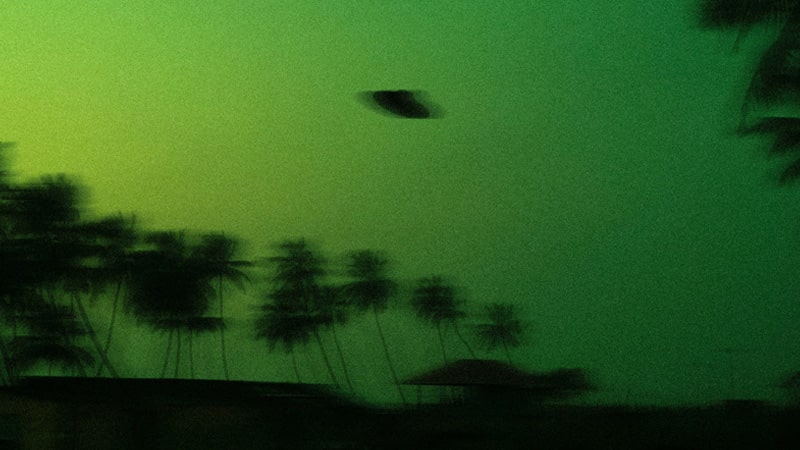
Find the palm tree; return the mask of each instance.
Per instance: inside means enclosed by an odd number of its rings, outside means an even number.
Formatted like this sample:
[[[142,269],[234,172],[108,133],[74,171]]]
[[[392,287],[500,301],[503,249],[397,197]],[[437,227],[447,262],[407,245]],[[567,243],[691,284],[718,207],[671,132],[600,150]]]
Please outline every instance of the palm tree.
[[[522,322],[518,319],[516,310],[514,306],[510,304],[504,304],[494,303],[485,306],[486,322],[482,324],[477,325],[477,333],[486,346],[489,351],[493,350],[502,345],[509,363],[512,364],[509,347],[516,347],[520,345],[523,332]]]
[[[444,364],[448,364],[444,343],[442,325],[450,323],[465,316],[464,312],[460,309],[460,302],[456,299],[453,287],[444,283],[440,276],[418,279],[417,286],[413,291],[411,303],[414,310],[419,318],[436,327]]]
[[[378,333],[391,374],[394,383],[397,387],[402,403],[406,406],[406,400],[394,366],[392,362],[386,341],[378,315],[388,309],[388,300],[397,291],[397,284],[386,276],[387,261],[376,252],[367,250],[350,253],[347,267],[347,275],[353,280],[343,286],[343,290],[347,298],[349,304],[361,312],[371,310],[373,315]]]
[[[276,346],[280,344],[286,352],[291,354],[292,363],[297,383],[301,382],[300,373],[296,359],[295,348],[298,344],[306,345],[310,338],[314,325],[303,311],[285,302],[264,304],[261,308],[262,314],[256,321],[256,337],[266,339],[268,343],[270,352],[274,350]]]
[[[63,175],[42,177],[39,182],[20,185],[11,185],[0,170],[0,268],[0,311],[6,323],[11,326],[11,339],[8,345],[0,335],[0,350],[5,361],[16,360],[14,364],[20,367],[21,355],[31,363],[31,355],[57,355],[56,346],[61,345],[62,361],[72,355],[71,364],[82,364],[95,358],[85,358],[84,351],[74,342],[78,336],[88,336],[93,344],[101,362],[97,371],[107,368],[113,377],[117,374],[95,332],[84,305],[84,296],[97,299],[106,269],[104,259],[114,239],[120,236],[120,228],[114,218],[89,221],[82,219],[81,190]],[[65,302],[70,312],[70,319],[80,318],[81,333],[68,326],[66,316],[54,314],[65,306]],[[63,326],[60,334],[35,324],[40,322]],[[6,363],[6,375],[9,380],[15,379],[14,370]],[[42,316],[45,312],[49,315],[46,321]],[[65,320],[52,320],[57,316]],[[47,304],[47,311],[40,306]],[[82,365],[79,370],[86,372]]]
[[[90,338],[101,361],[101,367],[106,367],[113,376],[118,376],[96,334],[83,304],[83,296],[92,292],[97,293],[98,281],[103,270],[95,261],[105,252],[107,236],[117,233],[108,220],[89,222],[80,219],[80,193],[77,187],[63,176],[42,178],[41,182],[6,189],[8,196],[3,204],[7,207],[4,222],[3,247],[12,250],[4,253],[4,257],[11,257],[12,261],[5,261],[14,267],[5,275],[15,279],[12,284],[22,289],[14,297],[6,297],[6,301],[18,303],[9,310],[12,329],[16,329],[17,320],[14,316],[26,308],[18,302],[24,299],[46,298],[52,307],[64,301],[58,297],[65,293],[72,310],[77,310],[86,335]],[[35,348],[42,348],[40,341]],[[18,349],[28,347],[16,345]]]
[[[69,369],[76,370],[82,375],[86,375],[84,367],[93,362],[94,358],[76,342],[77,338],[85,334],[84,329],[74,316],[70,308],[60,305],[54,305],[44,299],[39,299],[36,306],[29,305],[28,311],[19,317],[27,330],[27,334],[12,338],[8,346],[11,358],[15,376],[33,367],[40,362],[47,362],[50,367],[57,363],[65,370]]]
[[[100,359],[97,369],[97,377],[106,369],[113,378],[119,376],[108,356],[108,352],[119,299],[119,287],[123,281],[125,273],[120,262],[131,249],[136,239],[132,221],[127,220],[120,215],[89,222],[82,221],[71,225],[68,230],[71,240],[69,244],[73,247],[73,251],[83,257],[65,276],[62,288],[69,296],[78,313],[80,319]],[[84,296],[88,296],[93,304],[109,284],[115,284],[117,288],[112,305],[112,315],[104,345],[100,340],[90,319],[83,301]]]
[[[782,155],[793,153],[793,161],[781,171],[778,182],[785,183],[800,178],[800,134],[798,130],[798,117],[784,116],[772,117],[768,109],[796,108],[800,103],[800,52],[800,0],[700,0],[700,23],[707,28],[739,28],[737,43],[752,26],[759,24],[769,24],[779,28],[779,35],[763,54],[746,89],[739,132],[744,135],[754,134],[771,136],[774,142],[769,153]],[[768,111],[755,118],[751,117],[761,107]]]
[[[343,324],[347,322],[349,317],[346,301],[343,297],[341,290],[337,287],[329,285],[324,285],[319,287],[319,296],[320,300],[318,303],[323,323],[330,327],[335,346],[342,368],[345,381],[351,393],[355,393],[348,368],[341,345],[338,338],[337,328],[337,324]]]
[[[288,240],[277,245],[280,254],[268,259],[275,267],[275,274],[273,278],[273,288],[268,295],[273,305],[262,310],[265,314],[269,313],[280,319],[284,319],[301,327],[300,333],[309,332],[315,339],[320,350],[323,361],[333,385],[339,386],[338,382],[329,360],[319,333],[320,326],[329,326],[333,317],[330,313],[331,308],[323,303],[330,299],[322,295],[320,280],[325,274],[322,261],[309,247],[304,239],[294,241]]]
[[[220,350],[225,380],[229,380],[229,374],[226,351],[225,339],[223,287],[225,282],[231,282],[244,291],[244,283],[249,278],[238,268],[250,266],[250,262],[234,259],[238,242],[222,234],[209,234],[201,236],[201,244],[197,247],[195,256],[205,266],[209,276],[216,279],[216,295],[218,303],[218,312],[220,321],[218,329],[220,336]]]
[[[87,228],[93,229],[100,242],[99,266],[95,271],[95,285],[92,290],[93,298],[101,294],[103,289],[113,288],[112,303],[112,309],[105,338],[101,347],[100,354],[107,355],[111,346],[114,329],[118,315],[122,289],[129,279],[132,266],[131,261],[132,250],[137,240],[137,232],[135,226],[135,217],[126,218],[120,215],[103,219],[85,226]],[[100,376],[104,368],[109,367],[108,364],[100,364],[97,369],[96,376]],[[110,369],[111,375],[115,375]]]
[[[183,233],[169,232],[158,232],[147,235],[145,242],[153,247],[138,251],[133,256],[133,264],[129,289],[127,306],[137,319],[147,324],[156,330],[168,332],[167,348],[164,365],[161,374],[165,374],[173,336],[177,334],[176,345],[176,362],[175,377],[177,377],[180,363],[181,330],[190,328],[191,321],[195,318],[204,317],[209,307],[209,298],[212,291],[209,275],[200,261],[190,256],[193,252],[186,245]]]
[[[193,345],[193,337],[198,334],[220,331],[224,326],[223,318],[213,317],[189,317],[184,320],[182,327],[188,332],[189,356],[190,378],[194,379],[195,373],[194,368]]]

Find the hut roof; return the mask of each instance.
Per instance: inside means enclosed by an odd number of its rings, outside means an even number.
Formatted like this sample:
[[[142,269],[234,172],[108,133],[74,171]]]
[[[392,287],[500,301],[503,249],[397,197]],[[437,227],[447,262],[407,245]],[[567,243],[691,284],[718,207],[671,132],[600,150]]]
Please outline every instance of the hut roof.
[[[503,362],[495,360],[462,359],[413,377],[403,382],[403,384],[412,385],[474,386],[520,388],[547,391],[585,391],[594,389],[582,369],[559,369],[554,371],[541,373],[530,373]]]

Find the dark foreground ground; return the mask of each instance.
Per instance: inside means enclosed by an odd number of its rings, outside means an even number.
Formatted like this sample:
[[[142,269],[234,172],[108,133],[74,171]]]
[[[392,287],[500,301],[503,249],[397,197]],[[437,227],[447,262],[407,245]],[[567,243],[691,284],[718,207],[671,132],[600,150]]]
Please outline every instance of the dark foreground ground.
[[[376,408],[345,399],[319,386],[278,383],[256,383],[186,380],[157,380],[47,377],[27,379],[19,386],[0,388],[0,449],[330,449],[739,449],[800,448],[800,409],[774,407],[754,402],[732,402],[703,408],[637,409],[626,407],[586,407],[547,405],[507,396],[501,401],[482,400],[399,409]]]

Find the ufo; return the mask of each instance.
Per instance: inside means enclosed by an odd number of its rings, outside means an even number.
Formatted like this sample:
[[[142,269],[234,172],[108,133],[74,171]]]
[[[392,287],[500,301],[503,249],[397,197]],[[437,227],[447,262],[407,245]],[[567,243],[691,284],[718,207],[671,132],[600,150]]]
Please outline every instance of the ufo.
[[[425,97],[425,93],[420,91],[400,90],[380,90],[376,91],[365,91],[360,94],[361,99],[368,106],[375,110],[395,117],[417,119],[424,119],[440,117],[439,110],[429,103],[424,101],[421,97]]]

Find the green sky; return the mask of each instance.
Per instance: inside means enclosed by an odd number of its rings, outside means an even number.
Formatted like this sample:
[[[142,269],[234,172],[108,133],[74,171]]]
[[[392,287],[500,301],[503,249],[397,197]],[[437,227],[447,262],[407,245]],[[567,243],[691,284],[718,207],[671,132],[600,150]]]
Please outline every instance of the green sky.
[[[694,2],[477,0],[223,1],[42,1],[4,1],[0,7],[0,140],[17,141],[11,166],[22,181],[46,173],[66,172],[89,188],[94,213],[135,212],[146,227],[221,230],[244,239],[251,257],[267,255],[273,242],[300,235],[319,243],[331,257],[359,248],[383,249],[394,261],[396,275],[404,281],[439,272],[451,277],[473,308],[485,301],[518,303],[531,327],[530,342],[513,355],[524,368],[586,367],[599,377],[603,401],[670,402],[712,401],[731,396],[775,398],[774,384],[789,371],[800,369],[800,339],[797,267],[800,260],[800,189],[778,188],[771,179],[779,162],[765,159],[762,142],[733,135],[744,84],[769,33],[753,32],[736,53],[733,34],[699,30],[692,17]],[[250,340],[249,310],[258,288],[241,300],[231,333],[242,337],[231,358],[235,378],[269,380],[291,378],[287,359]],[[374,113],[357,100],[358,92],[376,89],[421,89],[446,111],[443,119],[401,120]],[[436,365],[435,334],[401,313],[386,327],[404,377]],[[366,395],[380,398],[389,378],[368,321],[345,330],[357,384]],[[139,332],[120,336],[116,356],[129,375],[156,376],[165,340]],[[312,347],[303,359],[311,381],[325,381]],[[209,349],[205,376],[220,376]],[[452,335],[452,353],[462,351]]]

